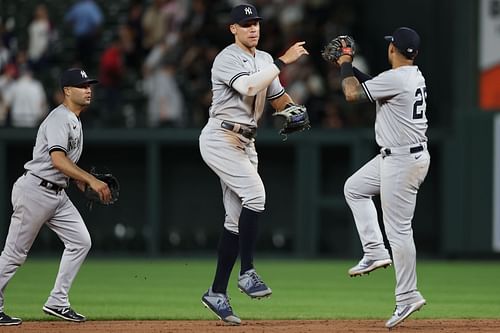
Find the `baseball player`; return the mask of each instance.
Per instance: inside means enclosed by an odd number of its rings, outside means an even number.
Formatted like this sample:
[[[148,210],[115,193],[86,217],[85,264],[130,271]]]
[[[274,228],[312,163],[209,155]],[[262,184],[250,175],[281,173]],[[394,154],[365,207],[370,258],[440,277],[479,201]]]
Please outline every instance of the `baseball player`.
[[[413,238],[412,223],[418,191],[427,174],[430,162],[430,156],[427,149],[426,86],[424,77],[414,62],[419,50],[420,38],[416,31],[402,26],[391,35],[384,38],[389,41],[388,58],[392,68],[372,78],[352,67],[352,56],[345,54],[339,57],[343,93],[348,101],[370,101],[376,103],[376,115],[375,128],[376,140],[381,152],[346,180],[344,191],[346,200],[352,211],[364,252],[362,260],[347,273],[352,276],[367,274],[375,269],[392,264],[389,253],[385,247],[372,196],[380,195],[385,231],[392,250],[396,279],[396,307],[392,316],[386,323],[386,327],[391,328],[397,325],[424,305],[426,301],[417,288],[416,265],[416,251]]]
[[[261,19],[254,6],[247,4],[234,6],[231,12],[230,30],[234,37],[234,43],[222,50],[214,60],[212,71],[213,98],[209,113],[209,119],[200,136],[199,141],[201,155],[206,164],[220,177],[225,213],[225,220],[218,248],[218,258],[214,281],[209,289],[202,297],[202,303],[225,322],[237,325],[241,323],[240,318],[234,314],[227,295],[227,286],[232,269],[239,253],[241,262],[238,284],[239,289],[253,299],[270,296],[272,292],[256,272],[253,263],[254,250],[257,238],[257,222],[260,214],[264,211],[265,199],[265,188],[257,170],[258,158],[254,143],[255,133],[267,99],[275,110],[280,111],[293,102],[280,83],[278,76],[283,66],[296,61],[300,56],[308,54],[303,42],[299,42],[290,47],[284,55],[274,60],[271,55],[256,48],[259,40]]]
[[[13,185],[12,194],[13,212],[11,222],[3,251],[0,257],[0,325],[21,325],[21,319],[8,316],[4,311],[4,290],[19,266],[25,262],[28,253],[42,225],[46,224],[61,240],[65,246],[55,284],[43,308],[45,313],[70,321],[79,322],[85,321],[86,317],[72,310],[68,297],[70,287],[91,246],[91,238],[80,214],[65,192],[70,177],[75,181],[80,190],[84,190],[86,184],[99,193],[102,202],[109,202],[111,194],[107,184],[99,180],[76,165],[82,152],[83,144],[83,136],[80,115],[90,103],[92,97],[91,84],[95,84],[98,80],[90,79],[82,69],[74,68],[63,71],[60,82],[64,95],[63,103],[51,111],[39,127],[33,152],[33,158],[24,165],[25,170]]]

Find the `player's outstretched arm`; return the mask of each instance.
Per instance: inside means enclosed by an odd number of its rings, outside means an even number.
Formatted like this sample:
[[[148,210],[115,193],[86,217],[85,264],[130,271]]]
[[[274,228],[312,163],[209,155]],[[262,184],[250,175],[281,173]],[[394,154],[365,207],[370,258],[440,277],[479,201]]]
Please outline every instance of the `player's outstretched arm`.
[[[235,80],[232,86],[235,89],[241,94],[247,96],[254,96],[259,92],[268,87],[271,83],[279,74],[281,70],[285,65],[296,61],[300,56],[309,54],[307,50],[303,46],[306,42],[297,42],[288,49],[283,56],[275,60],[275,62],[270,64],[259,71],[250,75],[244,75]]]
[[[304,47],[305,41],[301,41],[296,43],[289,48],[279,59],[285,64],[290,64],[294,62],[299,59],[302,55],[309,55],[309,53]]]
[[[347,101],[351,102],[368,100],[368,99],[359,81],[365,82],[369,77],[360,71],[353,68],[352,61],[356,53],[356,45],[354,39],[350,36],[346,35],[342,35],[334,38],[325,46],[321,54],[322,56],[327,62],[332,63],[339,67],[342,80],[342,88]]]

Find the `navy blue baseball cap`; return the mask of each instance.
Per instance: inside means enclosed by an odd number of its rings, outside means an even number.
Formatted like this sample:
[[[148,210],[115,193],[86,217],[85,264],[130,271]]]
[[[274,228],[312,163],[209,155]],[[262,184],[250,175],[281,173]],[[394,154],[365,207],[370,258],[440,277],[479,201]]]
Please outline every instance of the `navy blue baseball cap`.
[[[80,68],[70,68],[65,71],[61,74],[60,81],[61,88],[68,87],[66,86],[76,87],[87,84],[94,84],[98,83],[98,80],[90,78],[88,76],[84,70]]]
[[[262,20],[262,17],[259,16],[257,10],[253,5],[249,4],[242,4],[236,6],[232,8],[231,15],[231,24],[232,24],[236,23],[241,25],[248,21],[253,20]]]
[[[420,45],[420,37],[416,31],[410,28],[405,27],[397,28],[391,36],[384,36],[385,40],[392,42],[395,46],[406,58],[410,59],[414,59],[418,52]]]

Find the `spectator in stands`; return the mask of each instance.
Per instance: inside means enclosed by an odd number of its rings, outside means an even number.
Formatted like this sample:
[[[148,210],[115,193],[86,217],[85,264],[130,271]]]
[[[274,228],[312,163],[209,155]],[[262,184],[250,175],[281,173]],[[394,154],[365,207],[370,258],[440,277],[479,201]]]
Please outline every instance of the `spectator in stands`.
[[[32,77],[32,72],[25,64],[19,68],[20,76],[9,90],[5,96],[5,100],[9,108],[11,124],[14,127],[36,127],[47,113],[47,105],[45,92],[41,83]]]
[[[32,69],[36,71],[41,68],[46,60],[51,33],[51,24],[49,20],[47,7],[43,4],[38,4],[35,9],[33,20],[29,25],[28,32],[29,39],[27,52],[28,54],[29,63]]]
[[[169,53],[167,49],[158,46],[154,49],[146,60],[145,68],[144,90],[148,98],[147,119],[149,127],[178,127],[183,125],[185,107],[182,93],[180,91],[176,79],[176,74],[177,58],[174,53]]]
[[[113,40],[111,45],[105,50],[100,59],[99,72],[99,80],[104,96],[104,106],[100,115],[104,125],[111,126],[122,126],[121,116],[122,110],[122,101],[120,89],[124,75],[123,44],[120,36],[116,35]]]
[[[4,93],[11,87],[13,82],[14,82],[17,77],[17,68],[15,64],[13,63],[8,63],[4,68],[0,75],[0,93],[6,94]]]
[[[8,95],[8,91],[12,88],[14,81],[15,83],[16,71],[16,66],[12,63],[4,65],[4,69],[1,73],[0,78],[0,127],[8,126],[8,106],[6,100],[6,95]]]
[[[0,41],[0,72],[3,70],[5,66],[9,63],[10,57],[10,51],[3,45],[3,41],[1,39]]]
[[[163,39],[165,35],[166,27],[165,12],[163,11],[163,7],[167,1],[163,0],[153,0],[153,2],[147,7],[145,11],[142,19],[143,39],[143,46],[144,50],[148,53],[153,47]]]
[[[9,50],[11,55],[16,53],[17,49],[17,43],[18,39],[15,33],[15,17],[7,17],[4,22],[2,19],[2,24],[0,24],[0,36],[2,41],[2,45]]]
[[[78,0],[68,11],[65,15],[64,20],[72,25],[73,29],[73,34],[76,40],[76,55],[75,60],[81,63],[82,67],[87,68],[92,68],[94,53],[98,39],[97,36],[99,35],[101,27],[103,23],[103,15],[97,4],[92,0]]]
[[[16,80],[17,76],[17,68],[14,63],[8,63],[4,68],[4,69],[0,76],[0,126],[9,126],[9,113],[8,115],[9,108],[6,99]]]
[[[132,47],[129,51],[126,61],[127,67],[133,70],[135,69],[139,69],[139,73],[142,65],[143,60],[144,56],[144,50],[142,45],[143,37],[142,23],[143,11],[143,6],[141,0],[132,0],[128,12],[128,16],[126,26],[131,38],[133,42]]]
[[[122,49],[123,55],[123,61],[125,66],[128,70],[132,70],[139,75],[141,67],[143,63],[143,55],[142,48],[136,48],[137,44],[135,42],[135,33],[129,25],[125,24],[126,25],[122,25],[118,28],[118,32]]]

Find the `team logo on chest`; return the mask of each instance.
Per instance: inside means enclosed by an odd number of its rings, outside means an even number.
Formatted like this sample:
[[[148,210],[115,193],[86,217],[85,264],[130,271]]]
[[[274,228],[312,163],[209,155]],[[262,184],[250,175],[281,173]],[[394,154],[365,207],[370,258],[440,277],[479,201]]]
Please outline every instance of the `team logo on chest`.
[[[81,142],[80,137],[69,137],[68,142],[68,150],[71,151],[77,149],[81,146]]]

